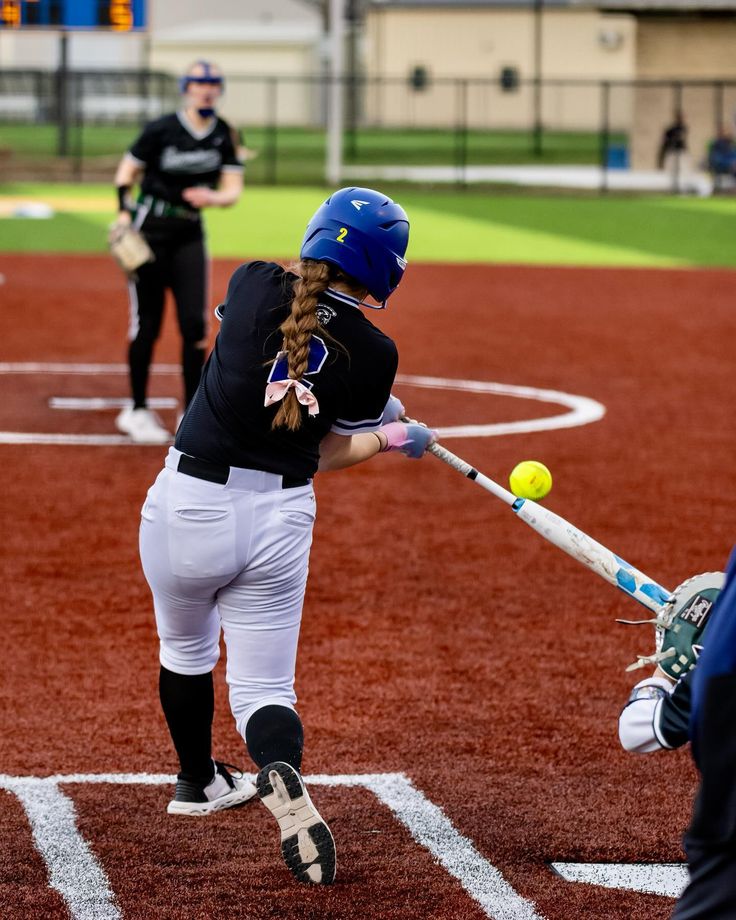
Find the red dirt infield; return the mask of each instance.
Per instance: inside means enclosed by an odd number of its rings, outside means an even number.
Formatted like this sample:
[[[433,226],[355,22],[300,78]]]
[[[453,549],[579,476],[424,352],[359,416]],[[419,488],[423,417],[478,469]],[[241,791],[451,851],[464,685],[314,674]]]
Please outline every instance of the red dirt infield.
[[[549,863],[677,863],[697,779],[687,751],[632,757],[617,745],[617,716],[636,678],[623,668],[654,643],[648,627],[626,629],[614,619],[648,614],[515,519],[505,506],[435,460],[383,456],[355,469],[317,477],[318,513],[297,672],[297,692],[306,735],[305,774],[334,775],[403,773],[490,865],[546,920],[651,920],[670,916],[671,898],[564,881]],[[519,459],[539,459],[552,469],[555,485],[545,504],[670,588],[696,572],[723,568],[736,535],[730,468],[734,452],[733,346],[736,330],[736,272],[412,265],[386,313],[371,318],[399,344],[401,373],[552,389],[594,398],[606,406],[605,418],[587,426],[499,437],[448,439],[446,445],[503,484]],[[0,774],[13,777],[108,773],[171,774],[177,769],[157,697],[157,647],[150,600],[137,557],[138,513],[147,489],[163,462],[161,447],[0,444],[2,466],[4,663],[0,680]],[[280,862],[273,822],[257,802],[198,821],[166,816],[167,785],[64,782],[60,788],[75,806],[78,830],[108,880],[118,914],[127,920],[421,918],[523,917],[511,907],[483,907],[368,788],[316,785],[312,794],[338,841],[338,881],[329,889],[298,887]],[[49,409],[51,396],[127,396],[125,374],[18,373],[17,362],[124,363],[127,313],[124,283],[112,264],[100,257],[0,256],[3,311],[1,432],[114,434],[114,411],[78,412]],[[5,920],[76,916],[50,881],[19,798],[0,789],[0,916]],[[411,414],[441,427],[544,417],[564,411],[548,403],[403,385],[396,388]],[[228,712],[222,664],[217,669],[216,757],[252,769]],[[179,344],[171,308],[155,362],[176,364]],[[176,374],[153,376],[152,396],[180,396]],[[212,304],[218,303],[235,262],[214,264]]]

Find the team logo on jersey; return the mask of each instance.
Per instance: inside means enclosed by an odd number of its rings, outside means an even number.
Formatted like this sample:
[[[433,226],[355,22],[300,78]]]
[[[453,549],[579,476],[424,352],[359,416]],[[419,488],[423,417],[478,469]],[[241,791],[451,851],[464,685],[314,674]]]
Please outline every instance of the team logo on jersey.
[[[197,149],[190,151],[183,151],[173,146],[167,146],[163,151],[160,158],[160,167],[163,172],[174,173],[194,174],[214,171],[220,168],[222,161],[221,153],[217,150],[209,149]]]
[[[351,204],[356,208],[356,210],[360,211],[363,205],[370,205],[370,202],[357,199],[358,200],[351,200]]]
[[[317,321],[323,326],[327,325],[338,313],[332,308],[326,305],[320,304],[316,310]]]
[[[305,376],[319,373],[328,356],[328,350],[323,340],[319,337],[313,335],[310,341],[308,363]],[[268,377],[268,383],[289,379],[288,362],[288,355],[286,351],[280,351],[275,359]],[[310,390],[313,386],[313,382],[303,379],[299,381]]]

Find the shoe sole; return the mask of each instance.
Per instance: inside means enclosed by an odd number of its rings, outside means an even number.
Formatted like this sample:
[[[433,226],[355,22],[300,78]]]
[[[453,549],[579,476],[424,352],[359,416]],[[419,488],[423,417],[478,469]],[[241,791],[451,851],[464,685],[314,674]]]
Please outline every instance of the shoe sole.
[[[275,818],[281,831],[281,852],[287,867],[298,881],[313,884],[330,884],[334,881],[336,868],[336,854],[334,840],[328,827],[315,808],[297,772],[286,763],[277,762],[266,766],[259,772],[256,782],[257,791],[262,802]]]
[[[204,816],[245,803],[256,795],[257,789],[250,781],[242,781],[242,785],[229,793],[210,802],[190,802],[173,800],[168,803],[167,814],[199,817]]]

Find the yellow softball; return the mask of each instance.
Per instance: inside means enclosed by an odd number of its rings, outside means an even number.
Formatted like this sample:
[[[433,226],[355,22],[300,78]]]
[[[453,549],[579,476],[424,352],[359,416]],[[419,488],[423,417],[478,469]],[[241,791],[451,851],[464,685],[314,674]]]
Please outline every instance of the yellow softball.
[[[548,468],[539,461],[528,460],[521,462],[515,466],[510,475],[509,479],[511,491],[519,498],[539,500],[545,497],[550,491],[552,487],[552,477]]]

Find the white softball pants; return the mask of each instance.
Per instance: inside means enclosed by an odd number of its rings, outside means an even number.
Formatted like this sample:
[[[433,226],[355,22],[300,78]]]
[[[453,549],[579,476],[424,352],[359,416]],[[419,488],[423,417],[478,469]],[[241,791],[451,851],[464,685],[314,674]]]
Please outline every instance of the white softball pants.
[[[144,573],[152,592],[160,647],[160,663],[177,674],[196,675],[211,672],[218,660],[221,629],[225,639],[230,705],[242,738],[251,713],[268,704],[295,707],[294,683],[296,655],[316,507],[312,485],[282,490],[280,476],[257,471],[232,468],[227,484],[221,485],[176,472],[180,451],[170,447],[165,466],[150,489],[141,512],[140,552]]]

